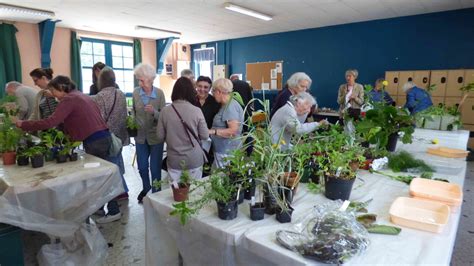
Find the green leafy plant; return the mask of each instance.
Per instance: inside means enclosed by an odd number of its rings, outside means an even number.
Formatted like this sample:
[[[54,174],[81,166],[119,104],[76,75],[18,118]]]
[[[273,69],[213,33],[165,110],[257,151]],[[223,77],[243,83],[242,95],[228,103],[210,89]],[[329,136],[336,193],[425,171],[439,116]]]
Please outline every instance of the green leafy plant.
[[[387,146],[390,135],[394,134],[403,133],[402,140],[403,143],[411,143],[414,130],[413,126],[414,120],[405,109],[400,109],[389,105],[381,104],[376,104],[375,108],[366,112],[366,116],[357,123],[356,124],[356,133],[368,142],[376,145],[376,149],[380,149]]]
[[[6,119],[0,130],[0,151],[5,152],[15,152],[19,141],[24,133],[19,129],[17,128],[7,119]]]
[[[128,117],[127,115],[126,123],[126,127],[129,129],[133,130],[138,129],[138,124],[137,124],[134,116],[129,115]]]
[[[416,159],[409,153],[405,151],[400,151],[400,152],[393,154],[389,155],[389,158],[388,167],[395,172],[405,172],[409,169],[415,169],[419,171],[420,172],[434,172],[433,168],[426,164],[423,160],[417,159]]]
[[[46,147],[38,145],[36,146],[34,146],[27,149],[23,152],[23,155],[29,157],[33,157],[37,155],[41,155],[45,153],[46,149]]]

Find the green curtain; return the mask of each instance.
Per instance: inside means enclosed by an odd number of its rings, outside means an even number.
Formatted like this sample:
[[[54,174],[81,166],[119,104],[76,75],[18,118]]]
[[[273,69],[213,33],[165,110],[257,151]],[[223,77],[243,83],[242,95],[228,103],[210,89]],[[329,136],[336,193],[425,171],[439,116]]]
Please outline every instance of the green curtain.
[[[81,92],[82,90],[82,74],[81,59],[80,54],[81,44],[81,40],[77,38],[77,36],[76,32],[72,31],[71,36],[71,53],[70,57],[71,79],[76,83],[77,87]]]
[[[142,62],[142,54],[141,43],[139,39],[134,39],[133,46],[133,54],[134,66]],[[138,82],[135,78],[134,80],[134,86],[136,87],[138,86]]]
[[[0,24],[0,97],[3,97],[5,93],[5,84],[10,81],[15,81],[22,82],[21,63],[20,55],[15,35],[18,30],[17,30],[15,26],[11,24],[4,24]]]

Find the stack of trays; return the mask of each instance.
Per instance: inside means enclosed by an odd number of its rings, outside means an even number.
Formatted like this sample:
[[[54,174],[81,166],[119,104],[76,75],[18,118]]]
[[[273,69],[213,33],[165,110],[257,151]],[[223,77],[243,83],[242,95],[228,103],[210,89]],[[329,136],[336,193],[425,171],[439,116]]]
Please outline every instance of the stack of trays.
[[[415,198],[399,197],[393,202],[390,211],[391,221],[396,224],[416,229],[438,233],[440,233],[449,220],[451,209],[454,211],[458,210],[463,198],[461,187],[455,184],[432,180],[419,178],[414,178],[410,185],[410,194]]]

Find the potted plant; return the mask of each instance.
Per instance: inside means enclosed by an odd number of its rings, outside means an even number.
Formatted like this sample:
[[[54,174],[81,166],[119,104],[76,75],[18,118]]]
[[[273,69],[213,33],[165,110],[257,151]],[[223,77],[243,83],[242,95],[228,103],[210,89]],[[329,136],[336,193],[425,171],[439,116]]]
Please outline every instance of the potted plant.
[[[49,129],[44,131],[43,131],[39,134],[41,141],[46,148],[47,148],[46,153],[46,161],[51,161],[57,158],[59,148],[61,147],[62,143],[60,143],[64,138],[64,133],[56,129]]]
[[[414,130],[413,125],[414,121],[406,109],[402,109],[383,104],[375,104],[373,109],[367,111],[365,117],[356,123],[356,133],[371,144],[375,144],[377,149],[384,147],[389,151],[395,151],[397,141],[399,137],[399,133],[403,133],[402,138],[402,143],[411,143]]]
[[[260,220],[264,219],[265,207],[265,205],[263,199],[262,184],[257,185],[258,189],[255,190],[258,191],[258,197],[256,197],[256,195],[251,197],[251,202],[249,203],[250,213],[250,219],[254,221]],[[257,203],[256,199],[258,199]]]
[[[135,120],[135,117],[130,115],[128,115],[126,121],[126,125],[129,136],[130,137],[136,137],[138,133],[138,125]]]
[[[344,200],[349,199],[353,184],[356,178],[356,172],[351,165],[352,162],[362,162],[365,158],[354,151],[360,148],[355,147],[347,150],[333,150],[328,152],[326,157],[320,157],[319,161],[321,172],[325,179],[325,196],[330,199],[335,200],[339,199]]]
[[[72,141],[68,136],[67,140],[64,145],[63,150],[67,151],[67,156],[68,156],[70,161],[77,161],[78,159],[78,155],[75,151],[75,149],[81,145],[81,142],[77,141]]]
[[[21,130],[12,125],[5,119],[3,127],[0,131],[0,149],[3,153],[3,165],[12,165],[16,163],[16,150],[18,142],[21,137]]]
[[[18,155],[16,157],[17,161],[17,165],[20,166],[25,166],[29,165],[29,158],[25,153],[25,152],[27,148],[25,147],[19,147],[16,154]]]
[[[247,156],[245,149],[237,149],[232,152],[231,156],[226,157],[227,164],[224,171],[230,178],[231,182],[235,184],[238,187],[242,187],[239,191],[238,203],[241,204],[245,198],[250,199],[255,193],[255,180],[253,177],[253,172],[255,172],[254,165]]]
[[[191,184],[191,179],[189,171],[185,168],[184,162],[182,162],[182,171],[179,182],[171,184],[172,189],[173,193],[173,197],[176,202],[181,202],[187,200],[188,198],[189,189]]]
[[[44,155],[43,155],[46,149],[45,147],[41,146],[34,146],[29,148],[23,153],[29,157],[33,168],[38,168],[43,166],[44,164]]]

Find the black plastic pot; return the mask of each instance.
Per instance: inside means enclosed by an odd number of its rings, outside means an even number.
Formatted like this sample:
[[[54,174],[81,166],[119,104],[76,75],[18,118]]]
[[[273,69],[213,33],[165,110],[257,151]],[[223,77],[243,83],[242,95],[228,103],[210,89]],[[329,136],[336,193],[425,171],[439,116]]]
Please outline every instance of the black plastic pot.
[[[56,159],[58,154],[58,148],[56,147],[51,148],[49,151],[47,151],[45,159],[47,161],[52,161]]]
[[[31,162],[33,168],[36,168],[43,167],[44,163],[44,156],[41,154],[37,154],[39,155],[36,155],[30,158]]]
[[[63,155],[62,154],[58,154],[56,158],[57,163],[63,163],[67,162],[68,156],[67,154]]]
[[[291,217],[292,215],[293,209],[290,205],[289,208],[290,209],[283,211],[279,208],[276,211],[276,220],[277,220],[281,223],[287,223],[291,222]]]
[[[291,189],[287,187],[283,188],[279,187],[278,190],[279,194],[281,198],[281,199],[285,199],[285,200],[288,204],[292,203],[294,195],[294,188],[292,191]]]
[[[262,202],[258,202],[253,206],[252,207],[249,203],[250,207],[250,219],[254,221],[260,220],[264,219],[265,208],[265,204]]]
[[[252,179],[252,180],[249,187],[244,191],[244,198],[248,200],[251,200],[252,196],[255,196],[256,184],[254,179]]]
[[[17,165],[20,166],[25,166],[29,165],[29,157],[25,156],[17,156]]]
[[[395,151],[398,139],[398,133],[394,133],[390,135],[389,134],[387,146],[386,147],[387,151],[392,152],[394,152]]]
[[[73,153],[69,155],[69,160],[72,161],[77,161],[78,159],[78,154],[77,153]]]
[[[276,193],[278,193],[278,191],[274,188],[272,188],[273,192],[270,192],[268,186],[264,186],[263,193],[264,191],[264,193],[265,213],[271,215],[275,214],[275,210],[277,206],[277,201],[275,197]]]
[[[365,148],[369,148],[370,145],[369,142],[365,141],[363,142],[361,142],[361,147]]]
[[[138,130],[137,129],[133,129],[127,128],[127,130],[129,137],[136,137],[138,133]]]
[[[236,200],[226,203],[218,202],[217,201],[218,213],[218,217],[223,220],[232,220],[236,218],[237,217],[238,209],[238,204]]]
[[[355,179],[349,180],[340,179],[333,177],[326,177],[325,180],[325,195],[328,199],[335,200],[348,200],[350,196],[351,192]]]
[[[244,202],[244,197],[245,191],[242,187],[239,193],[238,200],[238,204],[240,204]]]

